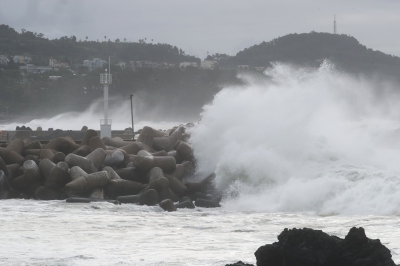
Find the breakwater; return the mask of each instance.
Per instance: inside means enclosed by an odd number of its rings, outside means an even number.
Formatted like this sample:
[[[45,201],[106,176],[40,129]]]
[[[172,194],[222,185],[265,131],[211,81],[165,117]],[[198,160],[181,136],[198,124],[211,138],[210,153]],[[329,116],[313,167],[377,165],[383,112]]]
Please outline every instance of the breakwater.
[[[109,201],[117,204],[122,203],[133,203],[143,205],[158,205],[165,210],[174,211],[178,208],[213,207],[219,207],[220,198],[213,192],[212,183],[214,175],[195,177],[195,160],[191,146],[187,141],[189,137],[183,125],[166,131],[162,131],[147,127],[143,128],[135,141],[126,141],[120,137],[104,138],[100,139],[97,131],[88,129],[75,134],[74,138],[79,138],[79,133],[82,137],[78,143],[64,131],[56,132],[59,136],[51,139],[45,144],[32,138],[31,131],[17,131],[12,140],[3,145],[0,149],[0,195],[1,199],[20,198],[30,198],[40,200],[65,200],[71,202]]]

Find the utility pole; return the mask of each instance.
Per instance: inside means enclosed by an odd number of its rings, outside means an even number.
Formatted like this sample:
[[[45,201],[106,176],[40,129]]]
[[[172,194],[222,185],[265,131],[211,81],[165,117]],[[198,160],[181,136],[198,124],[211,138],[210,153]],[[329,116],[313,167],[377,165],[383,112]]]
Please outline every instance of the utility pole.
[[[336,21],[336,15],[334,15],[334,34],[337,34],[337,30]]]
[[[133,114],[133,107],[132,100],[133,96],[131,93],[130,95],[131,111],[131,120],[132,124],[133,140],[134,140],[135,135],[134,131],[134,127]]]

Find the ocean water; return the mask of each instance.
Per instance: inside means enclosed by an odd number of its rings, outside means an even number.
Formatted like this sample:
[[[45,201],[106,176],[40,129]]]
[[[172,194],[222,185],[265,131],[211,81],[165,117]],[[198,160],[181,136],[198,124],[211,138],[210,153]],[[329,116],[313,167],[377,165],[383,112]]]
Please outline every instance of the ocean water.
[[[262,245],[275,242],[283,228],[315,228],[343,238],[352,226],[364,227],[369,238],[378,238],[391,250],[394,261],[400,264],[400,115],[398,85],[365,77],[354,76],[338,71],[330,62],[324,62],[317,71],[306,72],[284,64],[277,64],[265,73],[272,79],[268,83],[243,76],[247,84],[243,87],[227,87],[215,96],[213,102],[205,106],[199,123],[189,130],[197,162],[197,177],[216,172],[215,188],[223,194],[222,208],[212,209],[179,210],[172,213],[163,212],[160,208],[131,205],[115,205],[107,203],[72,204],[61,201],[8,200],[0,202],[0,239],[3,245],[0,251],[0,264],[12,265],[223,265],[240,260],[255,264],[254,252]],[[92,111],[78,116],[77,130],[96,115]],[[39,121],[55,128],[64,123],[66,116]],[[168,127],[172,124],[151,124],[156,128]]]
[[[116,205],[108,203],[74,204],[61,201],[8,200],[0,202],[0,239],[3,244],[0,253],[0,265],[7,265],[175,265],[195,265],[199,266],[214,265],[220,266],[240,260],[250,263],[256,263],[254,253],[260,246],[277,241],[277,235],[285,228],[300,228],[307,227],[322,230],[330,234],[344,237],[352,226],[365,227],[367,236],[371,238],[379,238],[384,245],[390,249],[395,262],[400,262],[400,219],[396,216],[362,215],[347,216],[343,215],[323,216],[312,213],[292,212],[294,213],[280,212],[275,213],[236,211],[221,209],[200,209],[190,210],[186,209],[171,213],[165,212],[157,207],[149,207],[126,204]]]

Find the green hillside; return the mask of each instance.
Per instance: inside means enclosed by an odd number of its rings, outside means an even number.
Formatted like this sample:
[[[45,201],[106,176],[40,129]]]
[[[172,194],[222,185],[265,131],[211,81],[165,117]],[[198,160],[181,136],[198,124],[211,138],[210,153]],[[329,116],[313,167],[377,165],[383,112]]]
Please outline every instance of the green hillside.
[[[105,59],[111,56],[113,61],[123,60],[126,61],[150,61],[158,63],[166,62],[167,63],[177,63],[187,61],[195,61],[199,63],[200,59],[190,55],[186,55],[184,51],[175,46],[159,43],[157,44],[149,43],[144,40],[140,40],[140,42],[125,42],[118,39],[113,41],[109,40],[90,41],[82,40],[77,40],[75,36],[65,36],[57,39],[49,40],[42,34],[23,30],[20,34],[12,28],[6,25],[0,25],[0,54],[12,56],[26,53],[32,55],[36,64],[48,64],[49,58],[66,59],[71,63],[78,63],[85,59],[91,59],[96,57]]]
[[[340,68],[353,73],[368,73],[375,72],[396,77],[400,71],[400,58],[377,51],[372,50],[361,44],[353,37],[346,35],[338,35],[326,33],[320,33],[312,32],[301,34],[291,34],[277,38],[271,41],[261,43],[245,49],[239,52],[234,56],[227,58],[222,56],[221,64],[225,66],[248,65],[252,67],[260,66],[265,67],[271,66],[271,62],[288,62],[303,66],[315,67],[319,65],[322,60],[329,59]],[[222,55],[215,55],[217,60]]]

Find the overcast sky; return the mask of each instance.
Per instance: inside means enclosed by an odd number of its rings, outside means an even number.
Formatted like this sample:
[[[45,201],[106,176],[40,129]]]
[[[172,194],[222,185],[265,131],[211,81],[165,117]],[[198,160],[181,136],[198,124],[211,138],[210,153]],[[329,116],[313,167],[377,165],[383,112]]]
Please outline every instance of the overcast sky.
[[[337,0],[333,1],[321,0],[248,0],[244,1],[228,0],[118,0],[0,0],[0,24],[6,24],[19,31],[23,28],[30,31],[41,33],[51,39],[74,35],[79,39],[103,40],[105,35],[112,40],[118,39],[136,42],[147,37],[147,41],[166,43],[178,46],[189,54],[205,57],[207,52],[214,53],[225,53],[233,55],[244,48],[291,33],[326,32],[333,32],[333,17],[336,13],[338,33],[351,35],[369,48],[400,57],[400,0]]]

